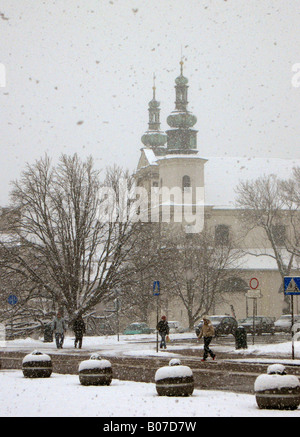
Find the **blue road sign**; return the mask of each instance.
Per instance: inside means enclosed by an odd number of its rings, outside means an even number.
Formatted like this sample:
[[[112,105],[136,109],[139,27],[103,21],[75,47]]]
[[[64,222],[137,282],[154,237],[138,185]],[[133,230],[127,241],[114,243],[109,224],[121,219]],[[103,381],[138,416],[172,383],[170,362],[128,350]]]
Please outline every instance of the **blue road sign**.
[[[154,281],[153,286],[153,296],[159,296],[160,294],[160,282],[158,281]]]
[[[17,296],[14,295],[10,295],[8,298],[8,303],[13,306],[17,304],[18,303],[18,299]]]
[[[300,295],[300,277],[285,277],[284,280],[284,294],[287,295]]]

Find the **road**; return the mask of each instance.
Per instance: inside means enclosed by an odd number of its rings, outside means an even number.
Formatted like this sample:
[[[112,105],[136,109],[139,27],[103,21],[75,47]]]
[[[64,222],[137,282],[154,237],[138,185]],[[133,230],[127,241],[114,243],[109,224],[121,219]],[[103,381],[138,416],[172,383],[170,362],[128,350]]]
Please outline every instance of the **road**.
[[[257,355],[252,356],[248,353],[244,355],[225,352],[219,352],[216,361],[209,360],[203,364],[200,360],[201,355],[198,339],[189,337],[188,339],[180,338],[172,343],[171,352],[179,356],[183,364],[188,366],[193,370],[196,388],[208,390],[228,390],[234,392],[253,393],[255,379],[261,374],[266,372],[268,366],[272,361],[269,356],[269,363],[262,357],[258,360]],[[167,353],[165,357],[163,352],[156,356],[143,356],[138,354],[134,357],[119,353],[117,347],[112,355],[108,347],[101,349],[101,356],[111,361],[113,369],[114,378],[142,382],[154,382],[155,374],[158,368],[168,365],[171,354]],[[90,357],[90,353],[96,350],[93,348],[85,349],[80,351],[69,348],[57,352],[52,345],[44,345],[52,359],[54,373],[78,374],[78,367],[80,362]],[[22,360],[26,354],[25,350],[0,350],[0,361],[3,369],[22,369]],[[280,343],[289,339],[287,335],[267,336],[255,337],[256,343]],[[233,336],[214,338],[214,345],[231,346],[235,344]],[[130,341],[130,346],[140,347],[140,352],[151,343],[153,350],[154,342],[153,338],[152,341]],[[288,373],[300,376],[300,367],[290,363],[287,368]],[[28,349],[27,353],[33,349]],[[256,360],[251,362],[251,358]]]

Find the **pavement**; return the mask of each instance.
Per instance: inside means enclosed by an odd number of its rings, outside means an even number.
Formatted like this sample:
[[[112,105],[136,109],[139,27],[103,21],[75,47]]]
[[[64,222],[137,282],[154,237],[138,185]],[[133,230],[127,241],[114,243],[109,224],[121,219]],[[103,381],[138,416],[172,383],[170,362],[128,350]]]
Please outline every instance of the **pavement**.
[[[227,390],[238,393],[254,393],[254,381],[260,374],[266,373],[268,365],[280,362],[286,366],[288,374],[300,376],[300,360],[291,360],[289,355],[258,355],[247,350],[235,351],[233,338],[227,337],[214,340],[214,346],[217,357],[215,362],[209,359],[205,362],[201,362],[204,345],[191,336],[186,339],[183,335],[170,342],[167,351],[161,350],[157,353],[155,337],[138,338],[134,337],[121,337],[119,342],[117,338],[85,339],[84,350],[74,349],[72,338],[66,338],[64,350],[57,350],[54,343],[45,343],[28,339],[22,342],[11,342],[4,348],[0,348],[0,360],[2,369],[21,369],[24,356],[36,349],[51,356],[54,373],[71,374],[78,374],[78,367],[80,362],[90,357],[91,353],[98,351],[102,357],[111,360],[115,379],[126,380],[141,382],[154,382],[155,374],[158,368],[168,365],[169,360],[174,357],[180,358],[182,364],[189,366],[193,370],[196,388],[208,390]],[[280,343],[281,338],[276,337],[271,341]],[[270,339],[262,339],[268,343]]]

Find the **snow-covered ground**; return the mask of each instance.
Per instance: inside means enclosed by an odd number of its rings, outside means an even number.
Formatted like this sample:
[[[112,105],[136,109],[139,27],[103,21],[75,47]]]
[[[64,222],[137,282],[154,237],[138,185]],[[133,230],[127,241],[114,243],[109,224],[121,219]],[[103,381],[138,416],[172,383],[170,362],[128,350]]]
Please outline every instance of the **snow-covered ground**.
[[[33,416],[96,416],[105,418],[124,417],[215,417],[220,416],[249,417],[275,417],[279,416],[298,417],[300,410],[289,412],[270,411],[257,409],[254,395],[238,394],[219,391],[209,391],[195,390],[193,396],[186,398],[175,398],[159,397],[156,393],[155,384],[149,384],[125,381],[113,380],[112,385],[108,387],[84,387],[80,385],[78,376],[53,374],[51,378],[32,380],[24,378],[21,371],[11,370],[0,370],[0,417]],[[100,337],[85,337],[83,350],[74,349],[72,336],[66,338],[63,350],[57,350],[54,343],[45,343],[41,340],[28,339],[11,341],[2,344],[0,350],[5,351],[24,351],[24,356],[34,350],[54,354],[68,354],[73,353],[78,355],[97,352],[106,357],[121,356],[163,356],[167,358],[178,357],[178,352],[190,347],[199,351],[199,358],[202,354],[203,348],[202,342],[196,343],[191,341],[195,334],[172,334],[172,341],[168,345],[167,351],[156,352],[155,335],[136,336],[120,336],[120,342],[116,336]],[[300,365],[300,341],[295,343],[295,354],[296,360],[291,361],[291,342],[275,344],[264,344],[248,345],[248,350],[236,351],[234,345],[225,346],[221,345],[214,345],[215,352],[225,352],[236,355],[236,360],[261,361],[271,363],[279,363]],[[175,340],[185,339],[184,343]],[[251,358],[247,358],[247,354],[251,354]]]
[[[80,385],[78,376],[53,374],[50,379],[37,379],[33,380],[24,378],[21,371],[14,371],[2,370],[0,374],[0,417],[11,417],[50,416],[58,417],[62,416],[99,417],[111,418],[118,417],[138,418],[143,417],[159,417],[163,418],[178,417],[248,417],[296,417],[300,415],[300,410],[290,412],[259,410],[256,404],[254,395],[237,394],[219,391],[209,391],[195,390],[192,396],[187,398],[181,398],[159,397],[156,392],[155,384],[113,380],[111,386],[99,387],[85,387]]]
[[[91,352],[98,352],[106,356],[142,356],[140,357],[152,356],[177,357],[177,351],[192,348],[199,351],[199,358],[202,354],[203,350],[203,342],[196,343],[191,341],[195,339],[195,333],[186,333],[182,334],[172,334],[171,341],[168,345],[167,351],[162,351],[156,352],[156,334],[144,335],[121,335],[118,342],[117,336],[84,337],[83,350],[74,349],[74,337],[66,337],[64,344],[64,349],[57,351],[55,343],[45,343],[41,340],[37,340],[30,338],[21,340],[7,341],[5,344],[0,342],[0,350],[11,351],[19,351],[30,352],[37,349],[42,352],[49,353],[69,354],[70,352],[78,354],[85,354]],[[273,344],[257,344],[253,345],[248,341],[248,350],[236,350],[234,344],[230,345],[223,345],[212,343],[212,347],[216,353],[221,353],[235,354],[238,360],[240,355],[256,355],[257,359],[261,361],[261,356],[270,356],[270,361],[279,360],[290,360],[292,352],[292,346],[291,341]],[[294,364],[300,364],[300,341],[295,341],[295,357]]]

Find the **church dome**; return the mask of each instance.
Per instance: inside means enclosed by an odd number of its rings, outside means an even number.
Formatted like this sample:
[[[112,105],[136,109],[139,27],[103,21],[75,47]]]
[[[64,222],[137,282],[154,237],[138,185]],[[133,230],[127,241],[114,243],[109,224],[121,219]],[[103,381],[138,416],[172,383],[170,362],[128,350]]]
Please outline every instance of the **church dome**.
[[[176,78],[175,81],[176,85],[187,85],[188,83],[188,79],[181,74],[181,75]]]
[[[187,111],[181,112],[174,111],[171,115],[168,116],[167,121],[168,125],[173,128],[190,128],[194,126],[196,124],[197,120],[196,116]]]
[[[142,136],[141,140],[142,142],[145,146],[156,147],[160,147],[164,146],[167,140],[167,135],[162,132],[158,131],[148,131]]]
[[[149,103],[149,108],[150,108],[154,109],[159,108],[160,104],[160,102],[156,101],[158,100],[152,99]]]

